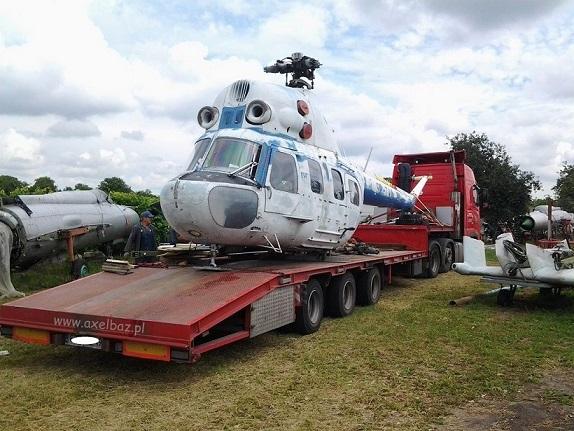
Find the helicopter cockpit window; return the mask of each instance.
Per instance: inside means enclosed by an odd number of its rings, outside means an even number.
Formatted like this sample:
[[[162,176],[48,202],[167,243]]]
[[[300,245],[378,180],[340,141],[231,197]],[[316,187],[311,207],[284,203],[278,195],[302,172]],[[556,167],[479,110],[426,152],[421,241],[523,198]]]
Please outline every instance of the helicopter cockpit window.
[[[312,192],[319,194],[323,194],[323,178],[321,168],[318,162],[314,161],[315,160],[308,159],[308,163],[310,178],[310,183]]]
[[[356,182],[349,179],[348,183],[349,187],[350,199],[351,203],[357,206],[359,206],[360,202],[360,199],[358,186]]]
[[[203,169],[207,169],[228,172],[233,172],[243,167],[247,167],[239,175],[251,177],[255,170],[255,164],[259,151],[259,145],[255,143],[244,140],[228,138],[218,138],[212,146],[203,164]],[[247,168],[250,163],[254,163],[250,170]]]
[[[197,163],[205,154],[208,148],[211,139],[201,139],[195,143],[193,156],[191,161],[188,167],[188,171],[193,170]]]
[[[298,189],[297,174],[297,170],[294,158],[290,155],[286,153],[275,151],[272,156],[271,163],[270,184],[274,189],[291,193],[296,193]]]
[[[344,200],[344,187],[342,177],[339,171],[332,169],[331,169],[333,180],[333,185],[334,197],[339,200]]]

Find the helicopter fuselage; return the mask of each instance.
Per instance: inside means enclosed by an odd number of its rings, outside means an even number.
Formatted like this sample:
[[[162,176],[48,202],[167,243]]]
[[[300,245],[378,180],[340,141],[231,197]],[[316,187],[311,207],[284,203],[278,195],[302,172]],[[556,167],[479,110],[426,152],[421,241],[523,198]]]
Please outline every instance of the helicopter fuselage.
[[[212,107],[203,108],[197,117],[207,131],[196,142],[193,158],[186,171],[166,184],[161,193],[162,210],[169,224],[183,237],[197,243],[271,248],[275,251],[310,249],[329,250],[347,241],[359,223],[361,205],[365,203],[406,209],[413,205],[413,196],[368,176],[345,160],[340,154],[333,135],[324,118],[311,101],[307,90],[287,88],[265,83],[238,81],[220,94]]]

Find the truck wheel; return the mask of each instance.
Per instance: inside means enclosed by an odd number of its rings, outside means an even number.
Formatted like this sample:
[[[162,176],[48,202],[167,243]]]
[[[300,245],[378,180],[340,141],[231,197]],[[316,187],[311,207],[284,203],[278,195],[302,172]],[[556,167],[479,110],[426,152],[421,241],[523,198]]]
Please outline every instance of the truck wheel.
[[[453,263],[454,261],[454,247],[452,243],[447,243],[444,249],[444,258],[440,267],[439,272],[441,273],[445,273],[450,271]]]
[[[344,317],[350,315],[354,310],[356,299],[356,286],[354,277],[352,273],[348,272],[343,275],[334,278],[327,292],[327,305],[329,314],[334,317]]]
[[[426,273],[427,278],[433,278],[437,277],[441,263],[441,259],[440,246],[435,242],[431,242],[429,248],[428,267]]]
[[[379,269],[375,268],[372,268],[367,271],[361,272],[357,280],[357,304],[366,306],[375,304],[380,300],[382,285],[382,278]]]
[[[302,288],[301,301],[301,305],[296,310],[296,314],[295,327],[298,332],[303,335],[310,334],[317,331],[320,327],[323,316],[324,304],[324,299],[322,287],[317,280],[312,279]]]

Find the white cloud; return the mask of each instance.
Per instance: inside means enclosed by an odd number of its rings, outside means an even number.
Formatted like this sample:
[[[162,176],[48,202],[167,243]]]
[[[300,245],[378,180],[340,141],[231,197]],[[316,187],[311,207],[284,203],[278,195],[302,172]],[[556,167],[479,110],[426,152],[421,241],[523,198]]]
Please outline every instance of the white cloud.
[[[20,167],[24,167],[28,168],[38,166],[43,162],[44,158],[41,153],[41,142],[34,138],[27,137],[19,133],[13,129],[9,129],[0,134],[0,168],[12,171]]]
[[[549,191],[561,161],[572,161],[574,74],[570,61],[574,56],[574,9],[571,2],[543,2],[507,0],[468,3],[451,0],[360,1],[320,0],[308,3],[271,2],[254,8],[243,2],[207,4],[180,2],[142,4],[131,0],[99,2],[82,1],[34,1],[0,2],[0,136],[5,150],[7,136],[26,143],[21,156],[35,159],[0,165],[22,176],[52,175],[61,186],[83,182],[93,185],[106,176],[118,175],[134,182],[132,186],[159,190],[162,181],[176,174],[189,156],[191,145],[201,132],[195,121],[198,108],[211,102],[220,90],[238,78],[261,79],[281,83],[283,77],[263,74],[262,65],[299,50],[322,61],[315,92],[346,153],[363,164],[370,147],[374,147],[371,165],[388,176],[393,153],[444,150],[445,135],[476,130],[505,145],[514,160],[541,177]],[[0,161],[9,153],[1,151]]]
[[[75,120],[68,120],[66,121],[59,121],[48,128],[47,135],[55,137],[67,138],[74,137],[87,137],[100,136],[101,132],[95,124],[89,121]]]

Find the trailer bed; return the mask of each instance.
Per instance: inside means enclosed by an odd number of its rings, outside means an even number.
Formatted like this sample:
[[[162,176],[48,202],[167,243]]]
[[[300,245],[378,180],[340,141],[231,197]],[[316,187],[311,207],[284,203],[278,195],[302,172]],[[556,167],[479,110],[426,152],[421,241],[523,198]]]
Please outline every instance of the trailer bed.
[[[163,360],[193,361],[205,352],[254,335],[255,331],[250,320],[250,311],[254,304],[276,289],[284,287],[289,288],[296,300],[296,288],[316,275],[336,276],[351,270],[362,270],[378,264],[390,265],[427,256],[424,251],[383,251],[377,255],[337,255],[329,257],[324,261],[270,260],[264,259],[234,262],[226,266],[226,271],[217,272],[200,270],[189,267],[153,268],[136,268],[133,274],[123,275],[103,272],[25,297],[0,306],[0,334],[25,342],[39,344],[70,344],[70,338],[75,335],[91,335],[103,341],[95,347],[129,356]],[[210,329],[223,327],[221,322],[232,324],[232,318],[242,322],[236,329],[222,332],[217,336],[210,335]],[[265,303],[266,308],[274,303]]]

